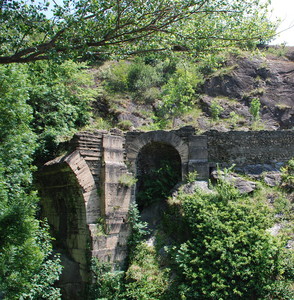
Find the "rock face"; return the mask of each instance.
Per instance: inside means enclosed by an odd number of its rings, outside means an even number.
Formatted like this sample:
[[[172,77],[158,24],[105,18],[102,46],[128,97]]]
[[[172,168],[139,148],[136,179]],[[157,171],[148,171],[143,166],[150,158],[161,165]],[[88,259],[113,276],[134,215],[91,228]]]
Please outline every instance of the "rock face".
[[[294,64],[293,55],[294,51],[288,51],[288,58],[278,58],[272,55],[265,58],[256,57],[240,58],[233,58],[227,62],[228,71],[224,74],[213,77],[205,82],[203,90],[202,103],[206,111],[214,98],[228,98],[236,101],[224,101],[222,102],[225,109],[222,116],[227,118],[226,114],[233,111],[247,118],[250,116],[248,109],[252,98],[256,97],[260,99],[261,105],[261,118],[273,127],[273,129],[291,129],[294,125]]]
[[[243,178],[234,173],[225,174],[224,172],[220,171],[213,171],[212,174],[211,174],[214,179],[221,179],[226,181],[233,185],[236,189],[238,189],[241,194],[248,194],[252,192],[256,189],[256,183],[252,181],[246,180]]]
[[[172,197],[175,198],[178,196],[179,191],[185,194],[192,194],[196,192],[196,191],[200,191],[204,193],[210,193],[213,191],[209,189],[207,181],[194,181],[187,183],[181,182],[175,186],[172,192]]]
[[[281,182],[281,173],[279,172],[266,172],[263,177],[264,178],[264,182],[269,186],[278,186]]]
[[[258,132],[208,132],[202,135],[195,135],[195,130],[191,126],[174,131],[129,132],[123,135],[120,130],[87,132],[78,133],[71,142],[68,153],[45,164],[39,175],[40,190],[43,216],[47,218],[56,239],[55,247],[57,251],[62,253],[62,259],[64,266],[64,272],[60,284],[63,290],[64,299],[81,299],[80,295],[91,280],[90,267],[91,258],[95,257],[102,261],[111,262],[115,268],[123,264],[127,254],[127,241],[129,233],[127,220],[129,206],[132,201],[136,201],[136,190],[131,179],[141,172],[140,168],[145,168],[153,164],[157,157],[177,157],[180,174],[179,178],[184,179],[189,172],[197,171],[199,180],[208,180],[209,172],[215,169],[217,162],[222,168],[234,164],[241,170],[248,170],[248,165],[252,166],[256,165],[269,167],[271,170],[283,164],[294,156],[294,131]],[[240,188],[245,192],[251,192],[254,188],[253,183],[234,178]],[[159,214],[163,207],[154,207],[153,211],[146,212],[146,217],[150,223],[152,214]],[[187,185],[186,188],[192,190],[196,188],[207,189],[207,184],[201,183]],[[76,276],[69,276],[69,272]],[[142,156],[149,158],[144,160]]]

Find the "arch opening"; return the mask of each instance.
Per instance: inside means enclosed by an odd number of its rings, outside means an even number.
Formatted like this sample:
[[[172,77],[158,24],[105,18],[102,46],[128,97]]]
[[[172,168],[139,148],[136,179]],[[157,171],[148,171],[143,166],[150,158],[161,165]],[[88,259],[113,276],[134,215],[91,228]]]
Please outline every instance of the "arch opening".
[[[137,171],[136,199],[139,210],[142,215],[142,211],[147,209],[163,207],[165,206],[165,201],[170,194],[171,189],[181,180],[182,176],[181,158],[177,150],[172,146],[166,143],[158,142],[151,142],[143,147],[138,154],[136,166]]]

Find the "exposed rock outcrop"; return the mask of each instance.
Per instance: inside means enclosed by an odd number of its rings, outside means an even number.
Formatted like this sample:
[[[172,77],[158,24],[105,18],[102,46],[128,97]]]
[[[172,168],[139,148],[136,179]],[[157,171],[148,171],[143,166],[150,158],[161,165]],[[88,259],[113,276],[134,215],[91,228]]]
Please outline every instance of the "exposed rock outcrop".
[[[255,97],[259,98],[261,103],[261,118],[273,129],[291,129],[294,125],[294,61],[288,60],[294,57],[294,51],[288,54],[289,59],[285,58],[279,58],[272,55],[265,58],[259,57],[237,57],[233,58],[227,62],[228,71],[224,74],[217,75],[205,81],[203,90],[202,103],[204,110],[208,111],[213,99],[217,97],[221,103],[224,109],[222,113],[222,117],[228,117],[229,113],[233,111],[246,118],[250,118],[249,107],[251,99]]]
[[[222,171],[215,171],[211,174],[214,179],[219,179],[224,180],[230,183],[237,189],[238,189],[241,194],[247,194],[253,192],[256,188],[256,183],[252,181],[248,180],[245,179],[232,172],[227,174]]]

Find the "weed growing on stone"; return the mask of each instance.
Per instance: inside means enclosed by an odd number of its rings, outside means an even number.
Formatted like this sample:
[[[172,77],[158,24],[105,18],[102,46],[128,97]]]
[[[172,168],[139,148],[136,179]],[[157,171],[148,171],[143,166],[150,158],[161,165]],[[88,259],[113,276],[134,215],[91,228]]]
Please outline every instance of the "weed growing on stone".
[[[135,185],[137,181],[137,179],[131,174],[125,173],[120,176],[118,180],[119,184],[121,184],[123,186],[127,187],[131,187]]]

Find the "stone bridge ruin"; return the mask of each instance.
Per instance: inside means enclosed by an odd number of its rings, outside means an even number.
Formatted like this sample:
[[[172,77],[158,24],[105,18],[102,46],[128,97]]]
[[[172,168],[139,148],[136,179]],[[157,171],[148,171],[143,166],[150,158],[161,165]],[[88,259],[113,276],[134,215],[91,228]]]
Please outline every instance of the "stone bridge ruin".
[[[174,166],[178,171],[180,180],[184,179],[188,172],[197,171],[199,180],[208,180],[210,171],[218,164],[222,167],[227,167],[235,164],[237,169],[249,173],[277,169],[294,156],[294,131],[224,132],[211,131],[196,136],[194,128],[188,126],[174,131],[129,132],[125,134],[117,130],[108,131],[81,132],[75,135],[70,144],[68,153],[51,161],[47,162],[39,173],[39,181],[41,194],[42,214],[47,218],[55,238],[55,249],[62,254],[64,269],[60,282],[65,298],[78,299],[78,293],[83,291],[84,287],[90,280],[89,266],[92,256],[121,267],[127,254],[127,240],[129,232],[127,221],[128,210],[131,202],[136,201],[136,186],[127,183],[128,178],[137,177],[150,166],[165,158],[175,162]]]

